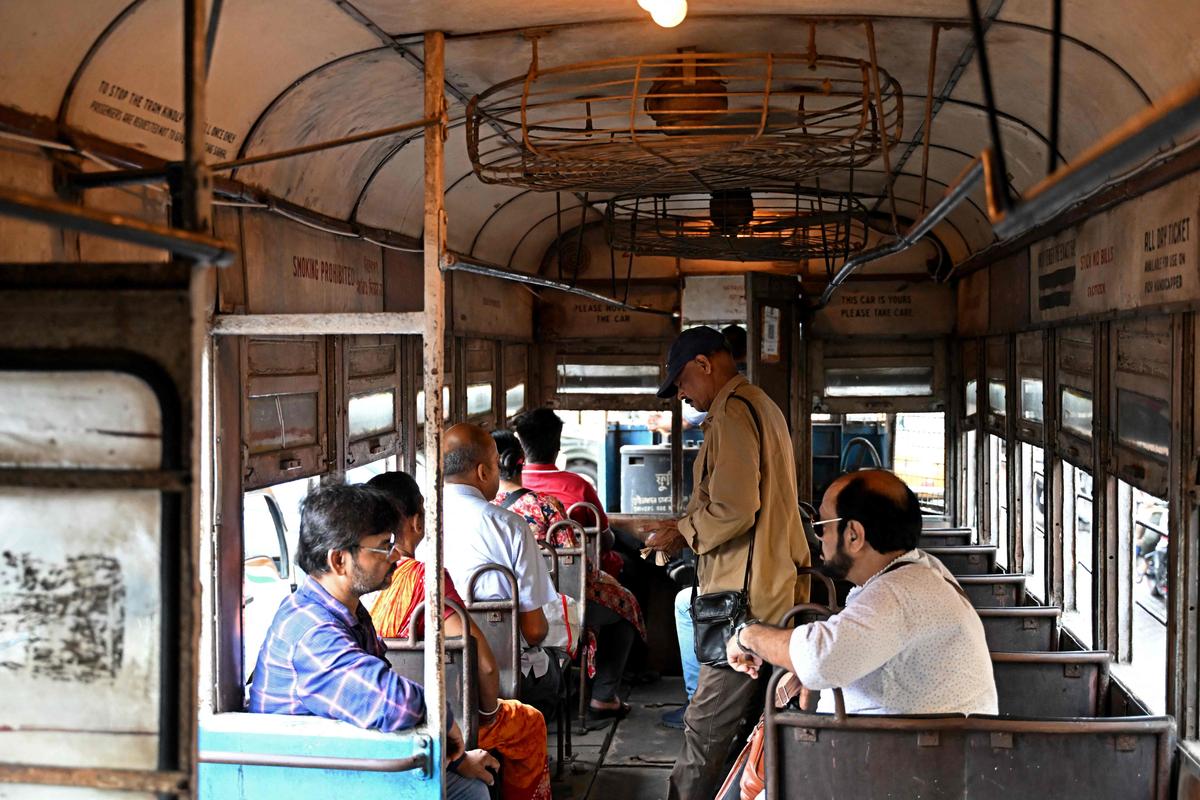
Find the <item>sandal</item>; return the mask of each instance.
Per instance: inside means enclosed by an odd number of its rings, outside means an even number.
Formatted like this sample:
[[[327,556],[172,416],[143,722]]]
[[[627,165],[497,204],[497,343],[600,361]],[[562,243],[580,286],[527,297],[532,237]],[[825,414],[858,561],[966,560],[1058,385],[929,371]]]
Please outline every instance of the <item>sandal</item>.
[[[608,720],[611,719],[617,720],[624,719],[631,712],[631,707],[628,703],[622,702],[617,708],[596,708],[589,705],[587,709],[587,722]]]

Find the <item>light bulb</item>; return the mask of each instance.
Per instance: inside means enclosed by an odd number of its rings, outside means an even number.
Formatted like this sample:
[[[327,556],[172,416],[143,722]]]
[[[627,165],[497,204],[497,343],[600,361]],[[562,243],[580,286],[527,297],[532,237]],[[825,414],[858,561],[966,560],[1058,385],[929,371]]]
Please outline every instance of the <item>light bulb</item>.
[[[666,28],[672,28],[680,24],[686,16],[688,7],[686,0],[648,0],[652,5],[650,12],[653,21],[660,26]]]

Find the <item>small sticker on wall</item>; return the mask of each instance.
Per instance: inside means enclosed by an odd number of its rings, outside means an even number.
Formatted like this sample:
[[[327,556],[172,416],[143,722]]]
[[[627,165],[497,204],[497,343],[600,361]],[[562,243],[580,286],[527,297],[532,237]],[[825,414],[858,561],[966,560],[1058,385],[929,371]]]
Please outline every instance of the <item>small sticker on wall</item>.
[[[764,305],[763,313],[762,337],[760,351],[761,361],[765,363],[777,363],[780,359],[780,309]]]

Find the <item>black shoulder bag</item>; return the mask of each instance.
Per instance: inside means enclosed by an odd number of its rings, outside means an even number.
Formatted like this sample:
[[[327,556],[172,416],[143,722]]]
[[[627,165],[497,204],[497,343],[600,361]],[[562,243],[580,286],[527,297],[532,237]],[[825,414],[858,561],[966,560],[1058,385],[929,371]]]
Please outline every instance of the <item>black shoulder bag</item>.
[[[749,547],[743,589],[698,594],[698,571],[693,581],[690,611],[694,630],[694,649],[697,660],[702,664],[715,667],[727,667],[726,644],[737,626],[750,617],[749,588],[756,532],[761,505],[760,498],[760,507],[755,516],[754,524],[750,531],[751,538]],[[760,442],[760,475],[762,470],[763,432],[759,416],[751,403],[743,397],[732,394],[729,399],[737,399],[746,404],[754,421]],[[704,467],[705,475],[708,471],[706,458]]]

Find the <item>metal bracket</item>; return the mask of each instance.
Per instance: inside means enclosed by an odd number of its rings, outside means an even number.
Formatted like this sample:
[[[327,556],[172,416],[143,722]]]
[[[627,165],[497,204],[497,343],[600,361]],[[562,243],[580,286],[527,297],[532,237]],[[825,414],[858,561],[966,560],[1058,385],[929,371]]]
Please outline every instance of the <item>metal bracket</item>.
[[[993,749],[1013,749],[1013,734],[1006,732],[992,732],[990,735],[990,744]]]
[[[1080,664],[1065,664],[1063,670],[1064,677],[1071,678],[1080,678],[1082,674],[1082,669]]]
[[[1024,617],[1022,624],[1022,629],[1034,631],[1040,629],[1040,624],[1038,619],[1034,617]]]
[[[486,614],[486,622],[494,624],[498,624],[502,622],[502,616],[501,612],[495,611],[488,611]]]
[[[1130,735],[1118,735],[1115,739],[1115,749],[1119,752],[1131,752],[1137,750],[1137,737]]]
[[[918,733],[917,742],[918,747],[940,747],[940,734],[937,732],[922,732]]]
[[[793,730],[796,742],[810,743],[814,743],[818,741],[817,729],[813,728],[797,728]]]

